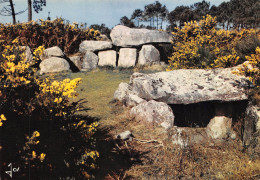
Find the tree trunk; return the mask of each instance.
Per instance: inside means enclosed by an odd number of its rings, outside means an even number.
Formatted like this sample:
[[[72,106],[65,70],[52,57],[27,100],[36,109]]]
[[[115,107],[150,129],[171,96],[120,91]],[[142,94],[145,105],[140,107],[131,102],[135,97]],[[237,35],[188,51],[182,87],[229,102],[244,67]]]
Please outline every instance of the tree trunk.
[[[28,21],[32,21],[32,4],[31,0],[28,0]]]
[[[159,24],[158,23],[159,19],[157,14],[157,29],[158,31],[158,26]]]
[[[12,0],[9,0],[12,13],[13,23],[14,24],[16,24],[15,12],[13,2]]]

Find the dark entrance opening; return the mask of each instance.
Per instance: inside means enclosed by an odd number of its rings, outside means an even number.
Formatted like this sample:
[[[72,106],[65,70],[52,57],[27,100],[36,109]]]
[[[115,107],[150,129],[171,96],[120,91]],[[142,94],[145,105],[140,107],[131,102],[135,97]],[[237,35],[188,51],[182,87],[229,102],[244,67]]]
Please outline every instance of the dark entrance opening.
[[[245,112],[248,105],[248,101],[244,100],[245,101],[225,102],[213,101],[190,104],[185,105],[183,104],[172,104],[170,105],[173,111],[175,117],[174,124],[175,126],[182,127],[206,127],[210,121],[214,116],[226,116],[230,118],[232,118],[232,124],[233,128],[237,131],[243,131]],[[240,135],[243,132],[239,132]]]
[[[188,105],[178,104],[172,104],[170,105],[173,111],[175,117],[174,121],[174,125],[178,126],[179,127],[206,127],[211,119],[215,116],[215,107],[213,102],[200,102],[202,103],[186,104]]]

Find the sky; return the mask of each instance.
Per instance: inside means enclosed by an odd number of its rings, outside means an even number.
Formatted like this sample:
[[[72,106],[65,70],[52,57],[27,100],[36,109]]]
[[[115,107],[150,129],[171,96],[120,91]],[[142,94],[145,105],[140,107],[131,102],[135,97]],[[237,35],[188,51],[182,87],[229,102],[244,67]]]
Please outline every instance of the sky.
[[[33,11],[33,20],[42,19],[47,19],[49,11],[52,20],[58,17],[64,18],[72,23],[74,22],[86,24],[89,26],[92,24],[101,24],[103,23],[110,28],[115,26],[120,23],[120,18],[124,16],[131,17],[131,15],[135,9],[143,9],[145,5],[150,4],[155,2],[157,0],[92,0],[46,0],[46,6],[43,7],[43,11],[40,11],[37,15],[37,13]],[[168,8],[169,12],[175,9],[176,6],[185,5],[190,5],[203,0],[158,0],[161,4],[166,6]],[[13,0],[15,7],[16,12],[24,10],[27,8],[27,0]],[[28,10],[22,14],[16,16],[16,20],[20,22],[26,22],[28,18]],[[0,23],[12,23],[12,16],[0,16]],[[226,0],[206,0],[212,5],[218,5]],[[0,5],[0,11],[4,5],[2,2]]]

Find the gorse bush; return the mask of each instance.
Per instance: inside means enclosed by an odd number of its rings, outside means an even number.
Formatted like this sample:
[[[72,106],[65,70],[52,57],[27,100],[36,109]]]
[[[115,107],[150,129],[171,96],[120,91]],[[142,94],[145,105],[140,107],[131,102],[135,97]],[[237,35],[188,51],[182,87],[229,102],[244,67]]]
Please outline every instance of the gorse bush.
[[[95,141],[93,137],[98,123],[85,117],[79,117],[75,113],[80,110],[78,102],[72,103],[70,99],[76,97],[77,93],[75,90],[81,81],[79,78],[71,80],[66,78],[62,81],[58,81],[51,78],[41,78],[36,75],[37,70],[35,66],[44,50],[43,46],[36,47],[33,53],[34,56],[32,61],[28,62],[26,60],[25,54],[19,43],[19,39],[15,39],[11,43],[9,38],[5,40],[1,34],[0,49],[0,127],[1,141],[0,148],[1,160],[0,169],[4,170],[9,163],[13,163],[13,167],[20,167],[20,171],[13,175],[17,178],[38,179],[38,177],[45,179],[56,179],[64,177],[72,177],[82,179],[86,177],[90,178],[92,170],[96,169],[95,161],[99,154],[95,149]]]
[[[233,72],[237,74],[242,74],[248,77],[250,81],[254,84],[255,88],[254,89],[251,93],[252,99],[257,102],[254,102],[259,105],[260,105],[260,47],[257,47],[254,54],[252,54],[249,56],[245,56],[245,57],[247,61],[242,64],[238,69],[240,71],[236,72],[238,71]]]
[[[228,30],[216,29],[216,25],[217,23],[216,18],[209,15],[206,17],[199,22],[193,21],[185,24],[182,29],[176,28],[176,32],[173,32],[174,37],[173,42],[173,52],[171,57],[169,57],[169,65],[168,70],[183,68],[203,68],[201,69],[207,68],[232,67],[244,61],[246,56],[256,48],[259,42],[259,31],[252,29],[243,29],[240,31],[235,30],[229,31]],[[247,43],[251,45],[244,48],[243,43],[248,40],[246,39],[256,37],[256,41]]]
[[[64,52],[68,54],[72,54],[78,52],[79,44],[84,40],[101,40],[99,31],[92,29],[83,29],[76,24],[77,23],[71,24],[65,23],[63,19],[59,18],[52,21],[46,20],[47,21],[39,20],[38,22],[32,21],[25,23],[18,24],[14,25],[10,24],[0,24],[0,33],[4,38],[8,45],[15,39],[19,37],[21,45],[26,45],[33,49],[34,49],[42,45],[47,48],[54,46],[59,46]]]

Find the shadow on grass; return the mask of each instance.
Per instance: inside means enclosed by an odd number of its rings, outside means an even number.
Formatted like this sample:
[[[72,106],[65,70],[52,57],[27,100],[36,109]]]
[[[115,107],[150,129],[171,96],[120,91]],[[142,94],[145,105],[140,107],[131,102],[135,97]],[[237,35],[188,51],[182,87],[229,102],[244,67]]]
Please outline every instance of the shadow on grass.
[[[133,165],[142,164],[141,157],[143,157],[149,152],[144,152],[138,151],[132,148],[131,148],[127,145],[127,141],[118,140],[113,138],[109,133],[109,129],[107,128],[102,128],[104,129],[99,129],[96,135],[97,143],[97,149],[100,154],[100,156],[97,162],[99,168],[96,172],[96,179],[131,179],[132,177],[126,175],[126,171],[130,169]]]

